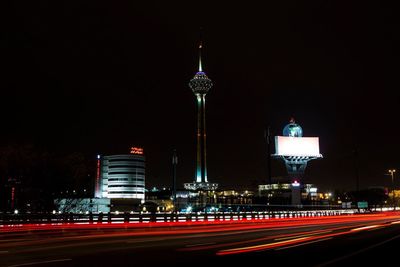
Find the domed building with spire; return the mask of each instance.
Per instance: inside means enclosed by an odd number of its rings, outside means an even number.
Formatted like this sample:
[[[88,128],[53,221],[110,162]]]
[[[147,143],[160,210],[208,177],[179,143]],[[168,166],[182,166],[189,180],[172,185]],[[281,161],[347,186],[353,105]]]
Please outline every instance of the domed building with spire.
[[[291,118],[289,124],[286,125],[283,130],[283,136],[292,137],[303,137],[303,131],[300,125],[299,125],[295,122],[294,118]]]

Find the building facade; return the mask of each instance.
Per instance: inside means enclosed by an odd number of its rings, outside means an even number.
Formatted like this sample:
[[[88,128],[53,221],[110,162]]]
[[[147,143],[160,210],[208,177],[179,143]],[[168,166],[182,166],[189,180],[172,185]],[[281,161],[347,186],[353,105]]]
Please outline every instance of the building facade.
[[[318,190],[316,186],[312,184],[301,184],[297,182],[285,182],[283,183],[263,184],[258,186],[258,195],[261,197],[266,197],[270,204],[284,204],[286,205],[292,203],[293,205],[293,190],[298,190],[301,203],[306,204],[316,204],[320,199],[318,196]]]
[[[145,200],[145,157],[141,154],[125,154],[123,155],[116,155],[104,156],[99,158],[100,164],[98,164],[99,172],[99,177],[98,182],[100,184],[95,186],[99,189],[95,196],[102,198],[124,198]]]

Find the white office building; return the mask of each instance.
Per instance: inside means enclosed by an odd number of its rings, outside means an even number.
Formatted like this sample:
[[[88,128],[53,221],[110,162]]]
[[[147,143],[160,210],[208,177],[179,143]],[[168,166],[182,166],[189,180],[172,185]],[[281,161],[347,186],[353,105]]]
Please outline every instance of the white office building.
[[[99,156],[98,173],[99,178],[97,181],[95,196],[102,198],[117,198],[136,199],[145,200],[145,157],[141,154],[126,154],[122,155]]]

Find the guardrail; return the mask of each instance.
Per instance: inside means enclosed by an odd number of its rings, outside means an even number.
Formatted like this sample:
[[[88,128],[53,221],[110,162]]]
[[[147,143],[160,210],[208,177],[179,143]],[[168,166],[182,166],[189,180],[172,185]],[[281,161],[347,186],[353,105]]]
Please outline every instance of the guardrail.
[[[81,213],[77,214],[71,213],[26,214],[0,214],[0,225],[33,224],[61,224],[65,223],[88,224],[104,224],[133,223],[145,223],[154,222],[158,223],[175,222],[204,222],[227,221],[243,221],[292,218],[300,218],[328,216],[351,215],[355,213],[366,212],[366,210],[348,209],[342,210],[319,210],[297,211],[276,211],[244,212],[194,212],[190,213],[170,212],[159,212],[155,213],[147,212],[127,212],[123,213],[119,212],[107,213]]]

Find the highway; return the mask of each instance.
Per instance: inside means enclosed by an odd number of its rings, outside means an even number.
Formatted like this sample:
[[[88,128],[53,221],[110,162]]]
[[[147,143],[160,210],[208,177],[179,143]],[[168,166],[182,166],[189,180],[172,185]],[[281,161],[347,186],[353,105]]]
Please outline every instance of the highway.
[[[90,224],[50,225],[38,226],[32,225],[0,228],[0,266],[172,266],[182,265],[187,266],[209,265],[216,266],[245,266],[253,264],[289,266],[295,264],[299,266],[344,266],[353,265],[357,266],[366,261],[368,265],[377,264],[391,264],[397,266],[396,253],[389,252],[400,246],[400,212],[381,212],[383,213],[322,217],[273,219],[253,221],[235,221],[183,223],[133,224],[110,225],[106,224]]]

